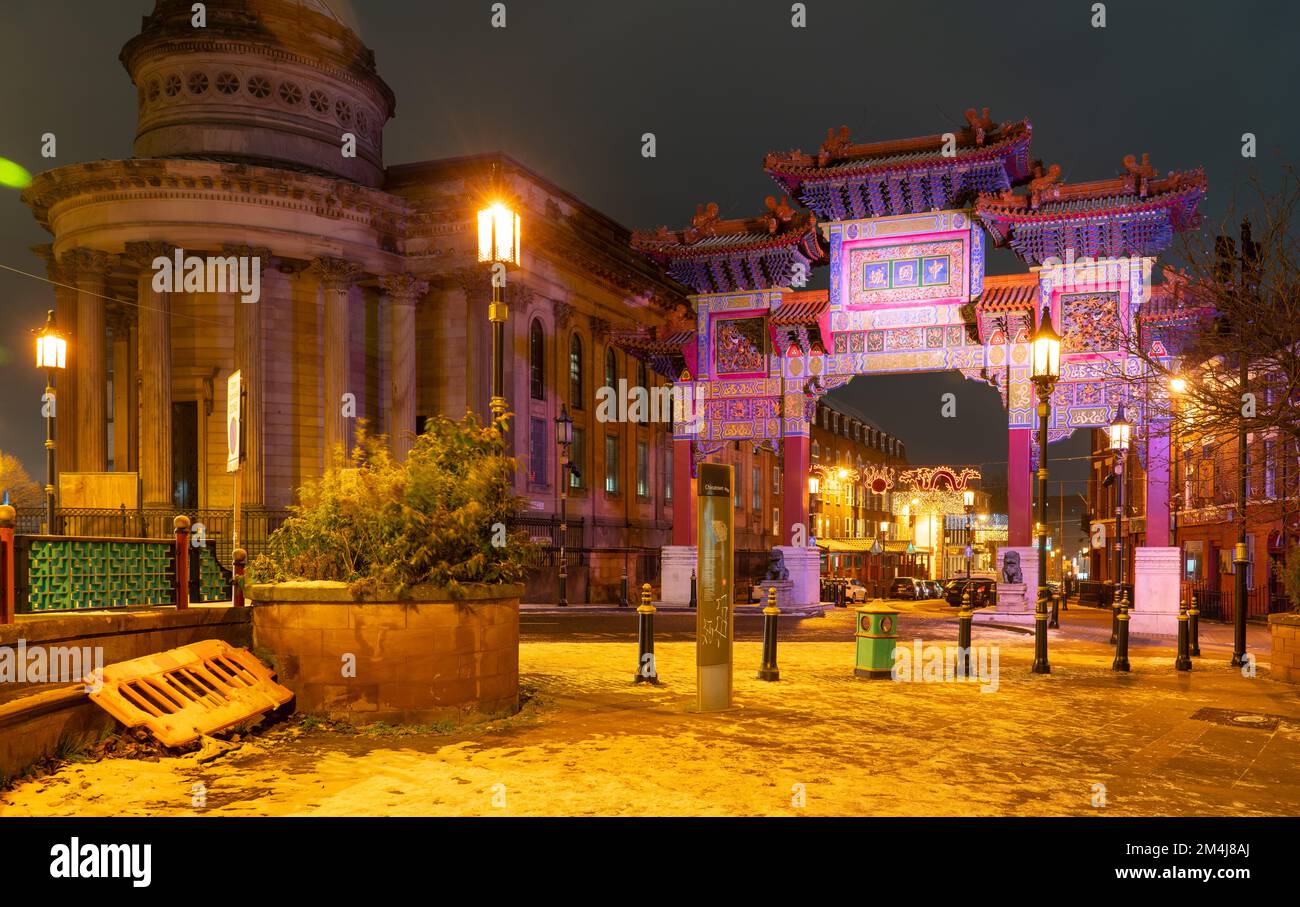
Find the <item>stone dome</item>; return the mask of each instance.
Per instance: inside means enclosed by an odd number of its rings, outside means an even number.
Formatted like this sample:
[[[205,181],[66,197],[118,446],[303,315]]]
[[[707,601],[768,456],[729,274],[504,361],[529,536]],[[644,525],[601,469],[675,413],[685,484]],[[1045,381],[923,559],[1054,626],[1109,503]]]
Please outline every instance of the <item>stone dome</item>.
[[[206,5],[206,27],[194,27],[191,0],[157,0],[154,10],[144,18],[141,33],[125,44],[120,57],[138,91],[138,122],[134,153],[139,158],[187,158],[240,162],[305,170],[349,179],[368,186],[379,186],[383,178],[382,128],[395,111],[395,95],[377,73],[373,54],[327,0],[226,0]],[[343,156],[344,134],[355,136],[356,157]]]

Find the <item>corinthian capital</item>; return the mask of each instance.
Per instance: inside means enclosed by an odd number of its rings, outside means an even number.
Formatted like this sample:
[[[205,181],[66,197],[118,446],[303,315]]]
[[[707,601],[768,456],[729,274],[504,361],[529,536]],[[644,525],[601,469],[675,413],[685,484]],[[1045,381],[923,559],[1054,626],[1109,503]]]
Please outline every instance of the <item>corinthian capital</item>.
[[[152,241],[145,241],[129,242],[125,244],[125,257],[127,261],[141,268],[151,268],[155,260],[160,257],[171,258],[174,254],[176,247],[163,241]]]
[[[58,259],[54,254],[52,245],[48,244],[31,246],[30,250],[40,258],[45,265],[49,279],[56,282],[65,282],[65,277]]]
[[[245,244],[225,244],[222,248],[225,255],[231,255],[246,259],[256,259],[264,271],[269,264],[272,253],[269,247],[261,246],[253,246]]]
[[[73,279],[104,279],[113,269],[117,256],[98,250],[77,247],[62,254],[59,259],[59,265],[65,275]]]
[[[354,263],[340,259],[324,257],[312,260],[309,269],[317,278],[322,288],[332,290],[348,289],[361,276],[361,269]]]
[[[429,288],[429,282],[408,274],[382,276],[379,283],[386,297],[394,302],[411,304],[426,294]]]

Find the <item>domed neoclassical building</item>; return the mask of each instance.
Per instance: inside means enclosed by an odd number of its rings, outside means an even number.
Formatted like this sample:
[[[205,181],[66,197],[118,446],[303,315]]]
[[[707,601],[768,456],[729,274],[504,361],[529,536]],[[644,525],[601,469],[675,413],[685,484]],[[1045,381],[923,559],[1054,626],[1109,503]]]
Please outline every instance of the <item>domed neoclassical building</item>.
[[[53,241],[37,249],[55,282],[58,326],[70,339],[69,368],[60,385],[59,471],[136,473],[143,510],[230,508],[235,480],[226,470],[226,378],[238,368],[248,391],[244,411],[246,461],[238,476],[241,504],[254,513],[291,504],[296,487],[320,473],[334,446],[348,443],[356,423],[340,400],[355,400],[355,415],[392,436],[400,452],[426,417],[489,411],[489,277],[476,260],[475,211],[491,172],[518,202],[523,222],[523,264],[508,285],[507,388],[522,492],[540,514],[558,510],[559,483],[553,421],[565,401],[578,430],[573,457],[582,470],[571,489],[571,513],[585,521],[585,543],[659,546],[672,522],[668,483],[645,481],[669,468],[670,426],[597,423],[594,392],[610,378],[636,381],[644,368],[614,345],[611,334],[621,327],[661,323],[686,303],[683,289],[629,247],[629,231],[509,158],[495,154],[387,167],[383,157],[383,128],[395,111],[395,95],[377,72],[374,54],[323,4],[309,0],[233,0],[207,5],[207,27],[194,28],[190,0],[160,0],[120,55],[139,97],[134,157],[61,167],[38,176],[23,197]],[[185,255],[258,257],[261,301],[241,304],[239,293],[155,290],[153,262],[180,249]],[[342,153],[349,136],[355,141],[353,157]]]

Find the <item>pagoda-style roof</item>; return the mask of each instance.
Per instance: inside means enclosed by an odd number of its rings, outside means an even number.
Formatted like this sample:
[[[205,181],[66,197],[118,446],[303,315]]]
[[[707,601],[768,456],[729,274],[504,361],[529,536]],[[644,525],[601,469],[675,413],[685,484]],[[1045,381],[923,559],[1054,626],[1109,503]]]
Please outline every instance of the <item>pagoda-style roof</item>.
[[[1152,356],[1184,356],[1203,333],[1211,328],[1216,314],[1212,294],[1198,293],[1186,274],[1166,265],[1162,270],[1163,282],[1151,287],[1150,295],[1137,314],[1144,348]]]
[[[772,312],[769,323],[776,326],[805,325],[816,325],[829,308],[829,292],[825,290],[810,290],[784,294],[781,305]]]
[[[1005,342],[1003,334],[1010,334],[1013,340],[1022,333],[1032,328],[1039,295],[1039,283],[1037,274],[1031,272],[1022,274],[1000,275],[985,275],[982,292],[973,304],[976,332],[980,342]]]
[[[651,370],[673,382],[682,380],[694,372],[696,361],[695,348],[697,333],[693,323],[694,314],[688,311],[683,311],[672,316],[661,325],[614,329],[610,331],[610,339],[617,346],[633,357],[645,362]]]
[[[1037,303],[1039,286],[1038,275],[1031,273],[1004,275],[985,275],[982,292],[975,302],[976,311],[982,314],[986,313],[993,314],[1012,311],[1033,311]]]
[[[1023,195],[1007,190],[980,196],[975,212],[997,244],[1011,247],[1029,264],[1042,264],[1048,257],[1066,261],[1069,249],[1076,258],[1091,257],[1154,256],[1169,246],[1174,233],[1193,227],[1200,221],[1197,209],[1207,187],[1203,169],[1171,173],[1159,178],[1145,153],[1140,164],[1132,155],[1124,157],[1124,174],[1114,178],[1070,185],[1059,182],[1060,167],[1038,168]]]
[[[783,293],[781,305],[773,310],[768,320],[776,348],[781,351],[795,346],[806,355],[814,349],[828,350],[830,335],[823,336],[822,325],[829,308],[829,290],[809,290]]]
[[[967,127],[955,132],[903,140],[863,144],[853,143],[847,126],[830,130],[816,155],[798,151],[767,154],[763,168],[792,195],[823,219],[842,220],[906,214],[961,207],[973,203],[980,193],[999,193],[1023,182],[1030,174],[1029,148],[1032,129],[1028,119],[1013,123],[994,124],[985,107],[981,116],[974,109],[966,110]]]
[[[817,231],[815,215],[793,209],[783,197],[780,202],[770,195],[766,200],[767,213],[755,218],[726,220],[719,219],[717,204],[699,205],[690,227],[682,230],[669,230],[666,226],[654,231],[634,231],[631,245],[663,266],[670,276],[701,294],[767,289],[792,285],[797,264],[807,269],[827,261],[827,252]]]

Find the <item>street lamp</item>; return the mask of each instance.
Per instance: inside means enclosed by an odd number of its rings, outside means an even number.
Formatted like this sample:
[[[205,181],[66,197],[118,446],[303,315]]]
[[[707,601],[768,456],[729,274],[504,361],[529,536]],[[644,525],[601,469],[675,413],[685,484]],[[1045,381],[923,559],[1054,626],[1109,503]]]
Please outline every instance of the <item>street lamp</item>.
[[[1038,517],[1039,579],[1035,617],[1035,655],[1031,672],[1045,674],[1051,672],[1047,651],[1047,604],[1050,592],[1046,582],[1047,553],[1046,515],[1048,468],[1048,440],[1051,411],[1051,396],[1060,374],[1060,357],[1061,337],[1053,330],[1050,308],[1044,305],[1037,329],[1032,340],[1032,379],[1038,394],[1039,437],[1038,492]]]
[[[878,597],[883,597],[884,578],[883,575],[883,558],[885,551],[884,543],[888,538],[890,524],[890,520],[881,520],[879,524],[881,536],[879,551],[877,555],[877,580],[878,588],[873,590]]]
[[[56,418],[55,373],[66,368],[67,340],[56,330],[54,310],[48,310],[46,324],[36,337],[36,366],[46,371],[47,383],[43,399],[43,410],[46,417],[47,436],[45,441],[46,453],[47,478],[45,490],[46,500],[46,531],[51,534],[55,533],[56,473]]]
[[[492,299],[489,309],[489,318],[492,325],[492,394],[490,405],[494,420],[500,419],[506,412],[504,381],[504,328],[508,313],[507,304],[501,300],[501,288],[504,284],[504,269],[520,266],[520,215],[502,200],[493,198],[477,215],[478,235],[478,262],[490,265],[491,273]],[[495,189],[495,166],[493,180]]]
[[[558,606],[564,607],[568,606],[567,596],[567,490],[571,466],[569,456],[572,440],[573,422],[567,411],[567,406],[562,403],[560,413],[554,420],[556,427],[556,440],[561,452],[560,491],[561,514],[560,519],[560,561]]]
[[[1115,418],[1108,427],[1108,431],[1110,447],[1115,456],[1115,470],[1117,490],[1116,517],[1117,555],[1115,575],[1120,586],[1124,583],[1125,566],[1123,534],[1124,500],[1125,483],[1124,478],[1124,465],[1131,441],[1132,425],[1125,417],[1124,403],[1120,401]]]
[[[971,563],[973,550],[972,539],[972,526],[971,519],[974,509],[974,502],[975,496],[973,490],[966,490],[963,494],[964,506],[966,517],[966,578],[969,579],[971,575]]]
[[[1131,438],[1132,425],[1125,417],[1124,402],[1118,404],[1116,416],[1107,429],[1110,447],[1115,457],[1114,473],[1116,488],[1115,528],[1116,536],[1113,591],[1112,596],[1112,627],[1111,642],[1116,643],[1118,639],[1120,603],[1122,599],[1125,567],[1123,526],[1125,489],[1124,465]]]

